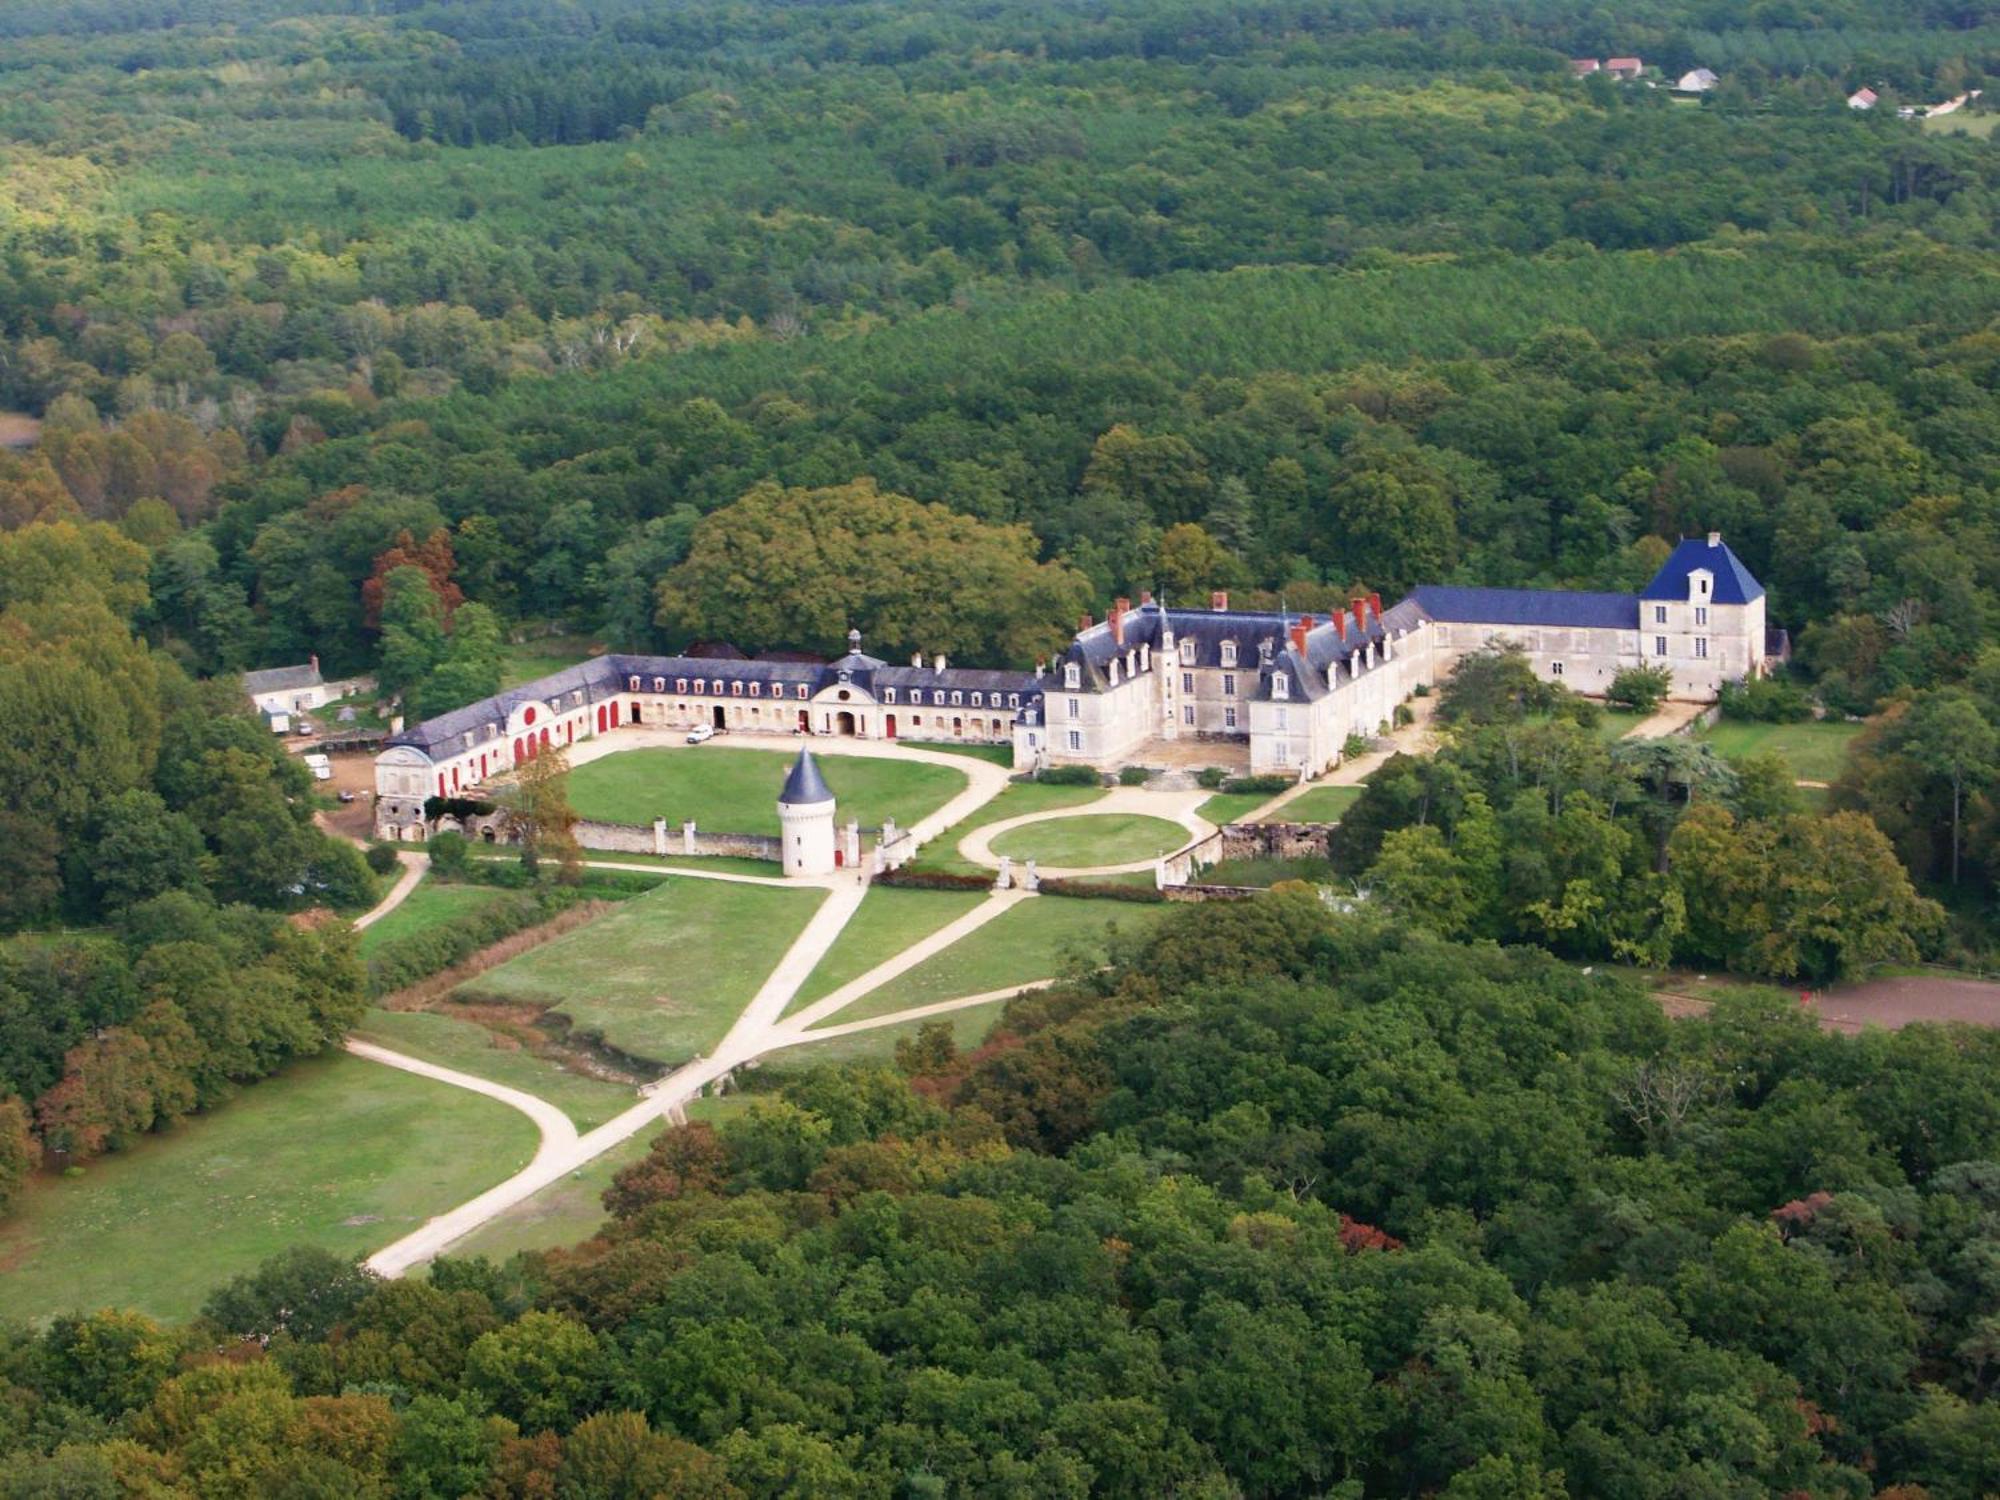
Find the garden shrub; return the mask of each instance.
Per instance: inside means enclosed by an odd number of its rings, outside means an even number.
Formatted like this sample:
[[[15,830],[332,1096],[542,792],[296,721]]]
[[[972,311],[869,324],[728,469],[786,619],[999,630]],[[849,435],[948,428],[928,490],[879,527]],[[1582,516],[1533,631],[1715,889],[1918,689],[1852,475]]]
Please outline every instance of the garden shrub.
[[[1205,767],[1197,772],[1195,779],[1200,787],[1210,790],[1219,790],[1227,778],[1227,772],[1224,767]]]
[[[1121,786],[1135,786],[1142,785],[1150,779],[1153,773],[1150,769],[1140,766],[1125,766],[1118,772],[1118,779]]]
[[[1220,789],[1227,793],[1242,794],[1276,795],[1290,789],[1296,782],[1294,777],[1281,773],[1264,773],[1255,775],[1231,778],[1224,781]]]
[[[378,875],[386,875],[397,868],[399,863],[398,852],[392,845],[378,842],[370,845],[366,850],[364,857],[369,869]]]
[[[1100,784],[1100,774],[1089,766],[1061,766],[1046,768],[1036,774],[1036,780],[1044,784],[1083,786],[1096,786]]]
[[[1723,683],[1717,702],[1721,717],[1728,720],[1763,722],[1800,722],[1812,717],[1812,703],[1805,690],[1795,683],[1781,678],[1767,678],[1741,682]]]

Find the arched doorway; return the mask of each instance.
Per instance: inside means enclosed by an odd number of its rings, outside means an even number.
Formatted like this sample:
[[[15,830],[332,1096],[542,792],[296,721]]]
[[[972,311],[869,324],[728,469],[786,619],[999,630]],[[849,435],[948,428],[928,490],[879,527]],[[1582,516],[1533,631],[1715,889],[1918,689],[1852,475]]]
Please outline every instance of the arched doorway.
[[[837,713],[835,721],[837,733],[846,736],[853,736],[856,732],[856,724],[854,712],[842,710]]]
[[[955,716],[952,721],[952,732],[955,737],[962,737],[964,732],[963,718]]]
[[[601,734],[607,731],[607,708],[601,704],[597,706],[596,717],[597,732]]]

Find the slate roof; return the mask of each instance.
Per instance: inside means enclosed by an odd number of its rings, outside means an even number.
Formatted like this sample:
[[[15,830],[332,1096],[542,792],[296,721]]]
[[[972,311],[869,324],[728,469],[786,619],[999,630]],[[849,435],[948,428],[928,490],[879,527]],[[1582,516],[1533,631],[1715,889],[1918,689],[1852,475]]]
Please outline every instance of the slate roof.
[[[1639,596],[1647,600],[1686,600],[1688,596],[1688,574],[1697,569],[1706,569],[1714,574],[1712,602],[1725,605],[1747,604],[1762,596],[1764,589],[1724,541],[1703,537],[1683,539]]]
[[[1628,593],[1466,587],[1443,585],[1421,585],[1409,596],[1429,618],[1443,622],[1469,622],[1482,624],[1584,628],[1637,629],[1639,623],[1638,598]]]
[[[781,805],[814,805],[834,802],[834,794],[825,782],[809,749],[801,748],[778,799]]]
[[[324,681],[318,668],[309,664],[248,671],[242,675],[246,693],[250,695],[318,686]]]

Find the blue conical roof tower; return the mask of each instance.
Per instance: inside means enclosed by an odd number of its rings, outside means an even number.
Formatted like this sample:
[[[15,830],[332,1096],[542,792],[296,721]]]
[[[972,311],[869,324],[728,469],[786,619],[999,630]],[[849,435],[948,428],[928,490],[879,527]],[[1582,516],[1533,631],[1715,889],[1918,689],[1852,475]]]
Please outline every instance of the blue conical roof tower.
[[[825,782],[809,749],[802,747],[778,799],[781,805],[800,806],[834,802],[834,794]]]

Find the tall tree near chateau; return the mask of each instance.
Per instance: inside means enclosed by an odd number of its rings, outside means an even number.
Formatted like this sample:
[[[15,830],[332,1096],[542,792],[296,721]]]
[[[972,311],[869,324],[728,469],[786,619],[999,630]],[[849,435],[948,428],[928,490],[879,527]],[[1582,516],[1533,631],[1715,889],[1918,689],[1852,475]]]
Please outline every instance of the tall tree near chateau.
[[[659,588],[658,623],[673,636],[726,638],[747,649],[823,649],[839,642],[850,625],[862,628],[868,649],[885,657],[925,651],[995,664],[1023,664],[1062,646],[1078,613],[1089,607],[1089,583],[1068,566],[1037,561],[1034,540],[1023,526],[995,526],[893,493],[866,479],[816,490],[763,484],[699,523],[687,558],[666,575]]]
[[[522,865],[533,874],[544,860],[554,859],[564,882],[573,883],[581,876],[581,854],[572,830],[578,818],[568,799],[568,759],[561,750],[551,748],[536,755],[520,766],[511,784],[502,792],[503,822],[509,837],[520,845]]]

